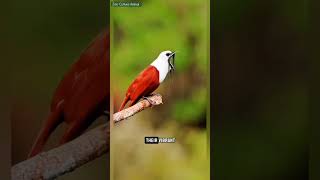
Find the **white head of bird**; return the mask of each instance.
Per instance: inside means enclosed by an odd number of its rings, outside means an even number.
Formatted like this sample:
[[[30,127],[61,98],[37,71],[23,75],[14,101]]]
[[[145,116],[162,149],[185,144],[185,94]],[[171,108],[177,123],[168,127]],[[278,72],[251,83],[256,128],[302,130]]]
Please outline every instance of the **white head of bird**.
[[[160,53],[159,56],[150,64],[153,66],[159,71],[159,83],[163,82],[163,81],[166,77],[169,72],[173,72],[175,70],[174,68],[174,64],[175,52],[173,52],[169,50],[168,50]]]

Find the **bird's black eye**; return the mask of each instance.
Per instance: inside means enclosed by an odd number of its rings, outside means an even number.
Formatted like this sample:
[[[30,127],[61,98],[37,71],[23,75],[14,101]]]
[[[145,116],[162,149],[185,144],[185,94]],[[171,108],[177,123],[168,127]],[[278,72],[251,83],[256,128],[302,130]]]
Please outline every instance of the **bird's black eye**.
[[[166,56],[170,56],[170,53],[166,53]]]

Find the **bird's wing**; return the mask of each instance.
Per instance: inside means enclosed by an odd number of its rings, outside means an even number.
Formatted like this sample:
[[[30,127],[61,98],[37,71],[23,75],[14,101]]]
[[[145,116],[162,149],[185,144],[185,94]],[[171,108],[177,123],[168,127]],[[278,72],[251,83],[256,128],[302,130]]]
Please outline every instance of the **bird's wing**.
[[[142,71],[130,86],[127,92],[130,93],[130,99],[133,101],[137,101],[143,96],[149,95],[151,93],[159,86],[159,74],[158,70],[154,67],[153,66],[149,66],[143,71]]]
[[[55,108],[58,103],[63,99],[65,99],[69,97],[73,94],[75,90],[79,89],[80,86],[84,87],[84,84],[88,83],[87,78],[88,80],[88,73],[91,68],[95,68],[96,64],[100,64],[99,61],[110,61],[105,56],[106,51],[108,51],[109,47],[109,34],[108,30],[105,30],[96,37],[90,44],[81,54],[77,61],[73,64],[67,73],[66,73],[55,91],[52,101],[51,108]]]

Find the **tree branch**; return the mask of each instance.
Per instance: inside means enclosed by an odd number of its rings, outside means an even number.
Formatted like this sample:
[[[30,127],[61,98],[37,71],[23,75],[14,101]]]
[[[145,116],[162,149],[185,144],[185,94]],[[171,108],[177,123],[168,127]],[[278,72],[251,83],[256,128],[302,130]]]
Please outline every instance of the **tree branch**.
[[[162,100],[162,98],[160,94],[156,94],[146,98],[148,98],[148,100],[145,99],[128,108],[114,114],[113,117],[113,121],[116,123],[120,121],[124,120],[145,109],[149,107],[151,107],[155,105],[159,105],[163,103]],[[151,103],[148,101],[150,101],[154,104],[149,104]]]
[[[43,152],[33,157],[15,165],[11,169],[11,180],[24,180],[53,179],[72,171],[81,166],[101,156],[109,151],[110,139],[110,123],[106,123],[95,128],[85,133],[72,141],[46,152]],[[116,123],[128,118],[145,109],[152,106],[149,101],[156,105],[162,104],[162,99],[161,95],[153,95],[147,98],[150,100],[143,100],[128,108],[114,114],[113,117],[113,122]]]
[[[110,133],[109,123],[106,123],[84,134],[72,141],[63,145],[53,149],[47,152],[43,152],[32,158],[26,160],[18,164],[13,166],[11,170],[12,180],[53,179],[66,173],[70,172],[88,162],[102,155],[108,151],[109,145],[109,137]]]

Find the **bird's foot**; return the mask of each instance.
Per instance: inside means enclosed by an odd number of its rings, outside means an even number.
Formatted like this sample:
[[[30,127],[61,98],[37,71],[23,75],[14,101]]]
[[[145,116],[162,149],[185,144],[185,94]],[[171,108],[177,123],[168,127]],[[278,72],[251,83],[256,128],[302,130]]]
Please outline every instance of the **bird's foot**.
[[[156,102],[155,102],[148,97],[142,97],[142,99],[146,99],[151,105],[152,106],[156,105]]]

